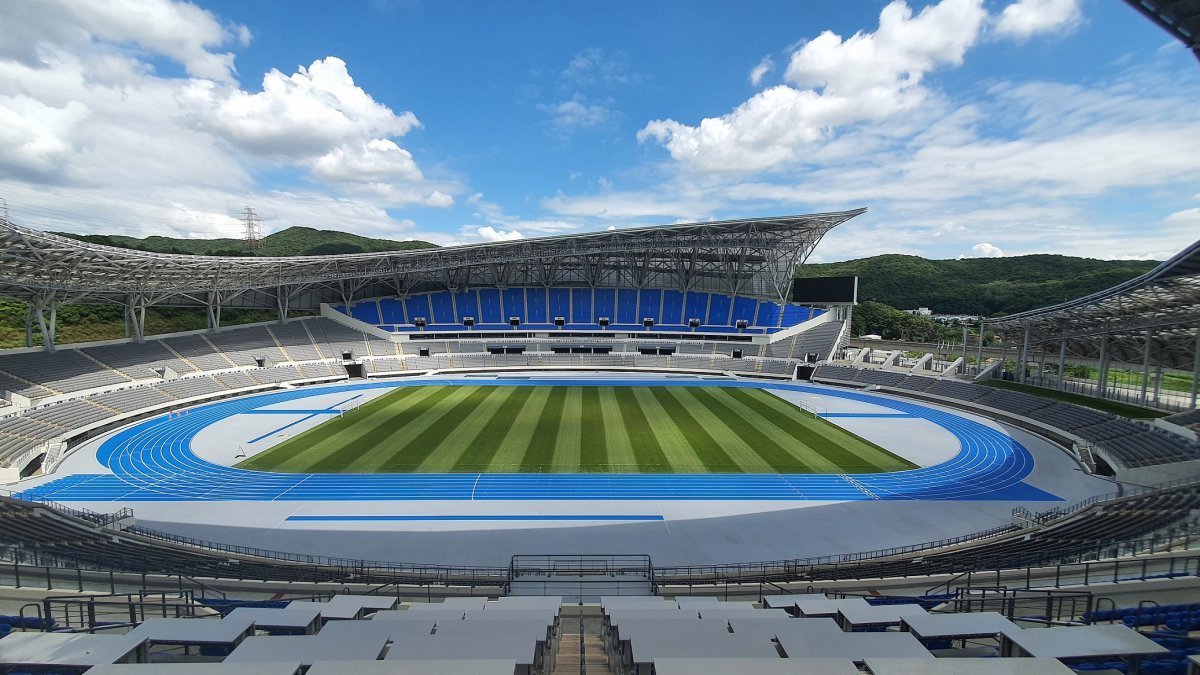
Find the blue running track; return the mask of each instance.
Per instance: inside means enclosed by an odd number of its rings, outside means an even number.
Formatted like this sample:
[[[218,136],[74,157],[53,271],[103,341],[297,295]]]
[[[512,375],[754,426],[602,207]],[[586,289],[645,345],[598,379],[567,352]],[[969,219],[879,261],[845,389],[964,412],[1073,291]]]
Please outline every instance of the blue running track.
[[[17,497],[69,501],[205,501],[228,500],[269,501],[434,500],[1010,500],[1055,501],[1059,498],[1021,481],[1032,472],[1034,459],[1027,449],[1011,437],[984,424],[929,407],[853,391],[827,389],[798,384],[770,384],[715,380],[519,379],[441,378],[402,382],[371,382],[283,391],[216,402],[194,408],[186,415],[156,417],[126,428],[103,442],[96,457],[112,474],[71,475],[27,489]],[[945,428],[961,442],[961,452],[940,465],[886,474],[833,475],[801,474],[304,474],[251,471],[214,464],[197,457],[190,449],[191,441],[203,428],[233,415],[257,413],[264,407],[319,395],[375,389],[446,384],[486,386],[712,386],[761,388],[801,392],[869,403],[890,409],[895,416],[923,418]]]

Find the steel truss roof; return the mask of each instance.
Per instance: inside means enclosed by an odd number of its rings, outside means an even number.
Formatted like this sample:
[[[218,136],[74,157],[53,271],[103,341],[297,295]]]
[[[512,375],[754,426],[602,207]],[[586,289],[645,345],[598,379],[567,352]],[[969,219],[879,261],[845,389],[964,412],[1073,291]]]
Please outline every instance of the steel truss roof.
[[[1102,336],[1107,336],[1107,349],[1111,360],[1129,363],[1142,363],[1148,339],[1151,351],[1150,365],[1191,371],[1193,367],[1200,328],[1200,240],[1150,272],[1107,290],[1060,304],[986,321],[989,327],[1005,334],[1009,341],[1020,341],[1027,326],[1030,330],[1030,344],[1057,353],[1062,339],[1067,341],[1068,355],[1089,358],[1099,358]]]
[[[1128,4],[1142,13],[1178,39],[1200,59],[1200,0],[1125,0]]]
[[[111,302],[136,307],[155,305],[313,309],[320,303],[430,290],[509,285],[660,287],[717,291],[774,299],[785,298],[797,268],[829,229],[864,212],[865,208],[841,212],[628,229],[431,249],[376,253],[294,257],[214,257],[155,253],[91,244],[0,221],[0,294],[46,307],[69,302]]]

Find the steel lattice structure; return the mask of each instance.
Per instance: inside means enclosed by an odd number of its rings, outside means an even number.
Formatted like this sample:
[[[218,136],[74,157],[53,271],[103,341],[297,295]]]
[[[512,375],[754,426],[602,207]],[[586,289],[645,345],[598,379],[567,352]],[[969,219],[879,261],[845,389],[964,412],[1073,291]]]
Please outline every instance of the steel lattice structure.
[[[987,326],[1011,339],[1026,339],[1030,349],[1059,352],[1065,350],[1065,355],[1109,362],[1141,363],[1148,368],[1168,368],[1188,371],[1196,369],[1200,363],[1200,240],[1148,273],[1104,291],[1054,306],[987,320]]]
[[[1127,4],[1138,10],[1181,42],[1200,60],[1200,0],[1125,0]]]
[[[0,295],[27,302],[49,344],[53,340],[54,308],[67,303],[113,303],[125,306],[139,340],[142,336],[146,306],[207,307],[211,327],[218,326],[221,307],[275,309],[283,319],[289,310],[313,310],[324,302],[348,302],[364,297],[401,296],[414,292],[482,286],[575,286],[642,288],[660,287],[725,293],[785,301],[798,266],[803,263],[827,231],[867,210],[859,209],[840,212],[640,228],[408,251],[299,257],[213,257],[154,253],[91,244],[0,221]]]

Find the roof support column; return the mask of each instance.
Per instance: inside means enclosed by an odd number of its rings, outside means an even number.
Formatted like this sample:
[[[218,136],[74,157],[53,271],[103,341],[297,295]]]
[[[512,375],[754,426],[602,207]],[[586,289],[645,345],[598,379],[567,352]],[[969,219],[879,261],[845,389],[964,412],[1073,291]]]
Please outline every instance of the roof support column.
[[[984,343],[985,331],[985,321],[981,318],[979,326],[979,339],[977,351],[976,375],[982,372],[983,366]]]
[[[57,315],[57,302],[52,295],[40,295],[35,301],[34,310],[45,351],[52,352],[56,351],[55,339]],[[50,316],[48,322],[45,311],[49,302]]]
[[[216,332],[220,326],[221,300],[219,292],[209,292],[207,295],[206,304],[208,327],[209,332]]]
[[[1097,395],[1100,398],[1105,398],[1106,394],[1109,356],[1108,351],[1108,333],[1101,335],[1101,342],[1098,372]]]
[[[1056,388],[1061,391],[1063,387],[1065,375],[1065,362],[1067,346],[1067,341],[1065,337],[1060,340],[1060,348],[1058,362],[1057,387]]]
[[[968,326],[964,323],[962,326],[962,338],[963,342],[962,347],[962,364],[958,372],[961,373],[966,373],[968,368],[967,361],[968,345],[969,331]]]
[[[287,323],[289,303],[289,295],[286,287],[281,285],[277,287],[276,292],[278,319],[278,323],[282,324]]]
[[[25,326],[25,347],[33,347],[33,332],[34,310],[33,303],[26,303]]]
[[[1018,375],[1018,380],[1021,384],[1025,384],[1027,380],[1026,374],[1027,370],[1029,342],[1030,342],[1030,328],[1027,324],[1024,329],[1022,348],[1020,354],[1020,361]]]
[[[1151,354],[1153,342],[1153,330],[1148,330],[1146,334],[1146,339],[1143,352],[1142,375],[1140,394],[1140,401],[1143,406],[1147,404],[1148,398],[1148,388]]]
[[[1192,383],[1190,395],[1190,405],[1193,409],[1197,407],[1198,391],[1200,391],[1200,329],[1197,329],[1196,336],[1196,342],[1193,367],[1192,376]]]
[[[131,295],[127,299],[125,309],[126,337],[130,337],[129,332],[131,326],[133,330],[133,338],[135,342],[140,344],[145,342],[145,312],[148,302],[144,296]]]

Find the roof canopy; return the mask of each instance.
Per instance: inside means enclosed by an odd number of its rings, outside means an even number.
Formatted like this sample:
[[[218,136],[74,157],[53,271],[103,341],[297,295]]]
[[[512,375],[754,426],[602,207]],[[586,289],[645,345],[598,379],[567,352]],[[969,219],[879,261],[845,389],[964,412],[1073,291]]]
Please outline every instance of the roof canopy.
[[[129,305],[213,306],[315,308],[316,304],[382,295],[401,295],[415,291],[476,286],[569,285],[678,288],[717,291],[777,299],[785,298],[797,268],[829,229],[865,211],[861,209],[842,212],[612,230],[603,232],[408,251],[300,257],[213,257],[154,253],[91,244],[0,221],[0,295],[25,300],[42,306],[73,302],[114,302]]]
[[[987,321],[988,327],[1007,334],[1010,341],[1029,328],[1031,346],[1053,347],[1056,352],[1063,339],[1067,342],[1068,355],[1098,359],[1102,337],[1107,335],[1107,347],[1111,360],[1142,363],[1148,339],[1150,348],[1150,365],[1187,370],[1193,369],[1200,326],[1200,240],[1186,249],[1153,270],[1134,279],[1104,291],[1060,304]]]
[[[1200,0],[1126,0],[1126,2],[1166,30],[1183,43],[1200,59]]]

